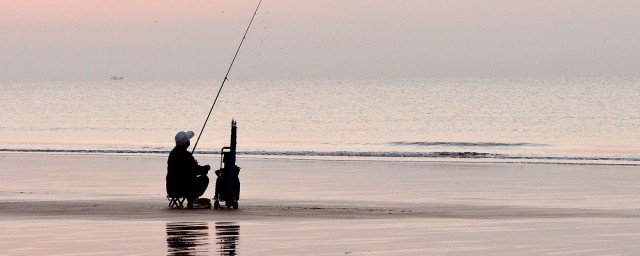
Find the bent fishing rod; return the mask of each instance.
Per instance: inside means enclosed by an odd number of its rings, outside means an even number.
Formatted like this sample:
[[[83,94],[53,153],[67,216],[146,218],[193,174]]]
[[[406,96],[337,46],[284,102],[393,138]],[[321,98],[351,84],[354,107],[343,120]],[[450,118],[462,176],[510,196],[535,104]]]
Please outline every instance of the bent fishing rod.
[[[228,76],[235,61],[248,32],[255,17],[262,1],[263,0],[260,0],[250,21],[248,25],[240,43],[237,49],[230,65],[227,71],[219,89],[204,123],[196,141],[194,145],[191,153],[193,154],[196,148],[202,134],[210,117],[214,107],[225,83],[228,79]]]

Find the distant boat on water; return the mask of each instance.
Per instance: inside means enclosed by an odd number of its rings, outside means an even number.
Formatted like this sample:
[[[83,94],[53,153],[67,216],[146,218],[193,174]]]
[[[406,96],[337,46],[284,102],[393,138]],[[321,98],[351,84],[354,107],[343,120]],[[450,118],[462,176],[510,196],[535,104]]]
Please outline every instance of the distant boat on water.
[[[123,80],[124,78],[123,76],[119,76],[115,75],[111,77],[111,80]]]

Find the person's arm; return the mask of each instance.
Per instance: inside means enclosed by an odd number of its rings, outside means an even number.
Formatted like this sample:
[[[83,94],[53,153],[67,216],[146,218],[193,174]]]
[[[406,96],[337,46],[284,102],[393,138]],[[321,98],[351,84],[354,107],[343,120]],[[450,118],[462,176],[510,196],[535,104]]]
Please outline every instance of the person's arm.
[[[204,175],[208,174],[209,169],[210,171],[210,166],[208,165],[201,166],[196,164],[196,168],[194,169],[198,170],[195,172],[199,175]]]
[[[210,169],[210,166],[208,165],[200,166],[193,156],[189,152],[189,158],[190,156],[192,165],[190,169],[194,171],[196,175],[206,175]]]

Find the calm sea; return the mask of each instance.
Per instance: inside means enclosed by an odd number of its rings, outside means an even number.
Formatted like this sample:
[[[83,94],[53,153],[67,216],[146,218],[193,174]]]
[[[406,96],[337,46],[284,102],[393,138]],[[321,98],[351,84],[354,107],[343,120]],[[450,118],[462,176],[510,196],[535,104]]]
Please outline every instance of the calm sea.
[[[238,122],[238,149],[241,154],[273,157],[296,158],[357,159],[487,161],[629,164],[640,165],[640,78],[556,78],[550,79],[342,80],[233,80],[227,81],[195,152],[214,154],[229,143],[230,125],[232,118]],[[107,81],[0,82],[0,151],[8,152],[85,153],[125,153],[164,154],[173,147],[175,133],[182,130],[192,130],[199,134],[221,81]]]

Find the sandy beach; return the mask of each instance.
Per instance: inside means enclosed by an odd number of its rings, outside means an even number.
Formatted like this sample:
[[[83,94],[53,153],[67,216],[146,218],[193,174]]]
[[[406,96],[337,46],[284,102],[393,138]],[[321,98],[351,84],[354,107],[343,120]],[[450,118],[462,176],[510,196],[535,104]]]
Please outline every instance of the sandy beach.
[[[518,254],[631,255],[640,251],[640,201],[637,197],[640,174],[635,166],[437,162],[349,161],[240,158],[242,191],[239,210],[183,209],[168,209],[164,191],[165,160],[162,156],[3,154],[1,160],[0,222],[4,231],[0,240],[3,255],[60,255],[83,254],[102,255],[125,254],[152,255],[178,253],[183,250],[205,254],[282,255],[437,255]],[[174,237],[173,227],[188,227],[177,233],[189,237],[195,233],[200,242],[175,244],[168,242],[182,237]],[[222,231],[232,225],[232,248],[220,241],[229,241]],[[199,155],[200,162],[215,165],[215,158]]]

